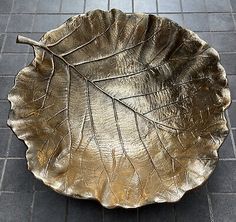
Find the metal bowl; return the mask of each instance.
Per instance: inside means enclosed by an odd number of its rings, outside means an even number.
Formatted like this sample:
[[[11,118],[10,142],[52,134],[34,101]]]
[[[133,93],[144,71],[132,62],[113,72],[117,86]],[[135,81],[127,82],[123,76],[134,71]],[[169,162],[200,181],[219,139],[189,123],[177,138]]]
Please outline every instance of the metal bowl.
[[[28,147],[26,155],[29,169],[39,179],[59,193],[78,198],[89,198],[99,200],[103,206],[110,208],[116,207],[133,208],[156,202],[174,202],[179,200],[185,192],[202,184],[214,170],[218,159],[218,150],[228,132],[227,122],[223,112],[229,105],[231,99],[224,69],[220,64],[218,53],[192,31],[185,29],[168,19],[153,15],[139,14],[128,15],[114,9],[108,12],[99,10],[91,11],[81,16],[74,16],[59,27],[46,33],[39,42],[18,35],[17,42],[32,45],[36,54],[34,60],[17,74],[15,84],[8,97],[11,103],[11,108],[8,123],[18,137],[24,141]]]

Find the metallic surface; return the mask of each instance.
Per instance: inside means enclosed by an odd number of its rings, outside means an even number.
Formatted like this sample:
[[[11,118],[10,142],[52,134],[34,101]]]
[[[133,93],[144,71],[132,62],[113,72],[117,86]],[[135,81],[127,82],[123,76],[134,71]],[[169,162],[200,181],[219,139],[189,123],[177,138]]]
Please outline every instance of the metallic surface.
[[[220,64],[218,53],[194,33],[179,26],[168,19],[152,15],[137,14],[127,15],[117,10],[107,12],[96,10],[81,16],[74,16],[61,26],[45,34],[39,42],[18,35],[18,42],[33,45],[35,52],[35,57],[31,64],[20,71],[16,78],[15,84],[8,97],[11,103],[11,110],[8,123],[19,138],[25,141],[28,148],[27,153],[28,167],[34,175],[57,192],[78,198],[88,198],[97,199],[104,206],[110,208],[118,206],[132,208],[155,202],[174,202],[179,200],[185,192],[199,186],[207,179],[214,169],[218,159],[217,151],[228,132],[227,123],[223,111],[230,105],[230,95],[224,69]]]

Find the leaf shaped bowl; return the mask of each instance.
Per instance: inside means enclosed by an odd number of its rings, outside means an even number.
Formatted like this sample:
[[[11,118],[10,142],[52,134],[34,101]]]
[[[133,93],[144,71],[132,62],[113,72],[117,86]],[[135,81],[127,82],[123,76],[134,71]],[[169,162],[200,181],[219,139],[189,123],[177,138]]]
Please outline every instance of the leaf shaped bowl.
[[[15,84],[8,97],[11,103],[11,108],[8,123],[18,137],[24,141],[28,147],[26,155],[29,169],[38,178],[57,192],[77,198],[89,198],[99,200],[103,206],[110,208],[117,207],[132,208],[156,202],[174,202],[179,200],[185,192],[199,186],[207,179],[214,169],[218,159],[218,150],[228,131],[224,110],[230,105],[230,95],[224,69],[220,64],[218,53],[194,33],[181,27],[168,19],[153,15],[139,14],[127,15],[115,9],[108,12],[99,10],[91,11],[81,16],[74,16],[59,27],[46,33],[39,42],[18,35],[17,42],[33,45],[35,57],[31,64],[20,71],[16,77]]]

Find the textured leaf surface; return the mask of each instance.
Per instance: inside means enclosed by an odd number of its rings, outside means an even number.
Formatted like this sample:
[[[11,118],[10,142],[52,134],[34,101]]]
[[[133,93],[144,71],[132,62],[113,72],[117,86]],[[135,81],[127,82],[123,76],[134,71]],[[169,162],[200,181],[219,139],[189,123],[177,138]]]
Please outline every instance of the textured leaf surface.
[[[35,176],[58,192],[80,198],[95,198],[107,207],[135,207],[154,202],[171,202],[179,200],[185,192],[203,183],[213,171],[218,158],[217,150],[223,141],[228,130],[223,111],[229,106],[230,97],[225,72],[219,61],[218,53],[191,31],[183,29],[168,19],[150,15],[139,14],[127,15],[115,9],[109,12],[94,10],[83,16],[74,16],[60,27],[45,34],[39,42],[22,37],[18,37],[19,42],[33,45],[35,52],[35,59],[17,75],[15,85],[9,95],[12,107],[8,123],[19,138],[24,140],[28,147],[27,154],[28,166]]]

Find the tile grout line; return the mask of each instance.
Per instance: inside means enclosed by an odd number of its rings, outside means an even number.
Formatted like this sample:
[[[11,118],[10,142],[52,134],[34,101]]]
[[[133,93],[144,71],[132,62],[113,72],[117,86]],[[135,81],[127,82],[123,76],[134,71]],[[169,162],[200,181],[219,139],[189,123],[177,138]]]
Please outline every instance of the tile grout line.
[[[233,20],[234,26],[234,30],[236,30],[236,23],[233,13],[233,9],[231,3],[231,1],[229,0],[230,12],[231,15]]]
[[[107,8],[109,12],[110,9],[110,1],[112,0],[106,0],[108,1],[107,4],[108,2]]]
[[[1,54],[6,55],[18,55],[16,56],[23,55],[28,55],[28,52],[4,52]],[[18,34],[20,32],[15,32],[15,34]],[[28,34],[33,34],[29,32],[30,33],[25,33]],[[31,54],[33,54],[32,52]]]
[[[86,0],[84,0],[83,13],[81,14],[84,14],[86,10],[86,2],[87,4]]]
[[[37,7],[36,7],[33,17],[32,21],[31,32],[30,31],[31,35],[33,33],[33,29],[35,24],[35,21],[37,13]],[[26,62],[27,63],[29,55],[30,49],[30,47],[28,47],[26,59],[25,64],[26,65],[27,65]],[[39,3],[39,0],[37,0],[36,5],[40,4]]]
[[[5,191],[1,191],[1,193],[11,194],[20,193],[20,191],[9,191],[3,190]]]
[[[208,205],[209,214],[210,218],[210,222],[214,222],[214,217],[212,203],[210,195],[208,188],[208,184],[206,184],[206,190]]]
[[[7,127],[0,127],[0,130],[6,130],[10,128]],[[5,100],[4,102],[6,102]],[[1,101],[0,100],[0,102],[1,102]]]
[[[7,145],[6,156],[4,159],[4,161],[1,175],[0,182],[0,194],[2,190],[2,185],[5,173],[7,161],[8,160],[7,158],[9,153],[10,147],[12,136],[13,135],[12,132],[10,132]]]
[[[174,222],[177,222],[177,217],[176,210],[177,212],[176,208],[176,205],[173,206]]]
[[[25,158],[23,157],[0,157],[0,160],[6,160],[4,159],[11,160],[25,160]]]
[[[225,192],[226,193],[220,192],[211,192],[211,194],[216,195],[236,195],[236,193],[228,192],[227,193]]]
[[[8,100],[6,99],[0,99],[0,104],[1,102],[4,103],[8,102]],[[6,128],[7,128],[7,127],[6,126]]]
[[[9,78],[15,78],[15,75],[11,74],[13,75],[9,74],[7,75],[0,75],[0,78],[4,78],[2,77]],[[0,102],[5,102],[8,100],[6,99],[0,99]],[[1,130],[1,126],[0,128]]]
[[[1,55],[5,46],[7,35],[7,33],[0,33],[2,35],[4,35],[2,43],[2,47],[0,51],[0,55]],[[8,17],[8,19],[9,19],[9,18]]]
[[[2,170],[0,181],[0,195],[1,193],[3,180],[4,178],[6,168],[7,160],[8,155],[10,147],[12,137],[12,133],[11,130],[9,136],[8,140],[6,152],[4,161],[3,165]],[[13,0],[12,3],[9,15],[6,26],[5,30],[7,33],[7,31],[10,21],[13,10],[14,5],[15,1],[16,0]],[[0,55],[2,55],[2,52],[5,45],[5,41],[4,40]],[[5,39],[6,41],[6,37],[5,35]]]
[[[236,158],[219,158],[220,161],[236,161]]]
[[[4,75],[0,75],[0,78],[12,78],[16,76],[7,75],[6,76]],[[7,99],[0,99],[0,101],[4,100],[2,101],[7,101]]]
[[[229,115],[228,110],[226,110],[226,118],[228,122],[229,133],[230,135],[233,148],[234,156],[236,159],[236,149],[235,142],[232,130],[231,123]]]
[[[180,5],[181,15],[183,26],[185,26],[184,18],[183,9],[182,0],[179,0]]]
[[[1,56],[3,52],[3,48],[5,47],[7,35],[7,32],[11,17],[13,11],[13,7],[15,2],[15,0],[13,0],[12,3],[11,9],[9,15],[8,19],[7,20],[6,28],[5,29],[5,33],[3,34],[5,34],[2,46],[0,53]]]
[[[134,9],[134,0],[132,0],[132,12],[133,14],[135,10]]]
[[[210,33],[210,38],[212,42],[212,31],[210,25],[209,15],[207,11],[207,9],[206,0],[202,1],[204,2],[204,8],[206,12],[207,19],[207,23],[208,27],[206,28],[208,28]]]
[[[59,13],[57,13],[61,15],[62,5],[63,0],[60,0]],[[38,13],[37,12],[37,14],[38,14]]]
[[[14,191],[5,190],[0,192],[4,193],[21,193],[21,191],[15,191]],[[46,193],[50,191],[42,190],[35,190],[35,192],[40,193]],[[23,191],[26,193],[34,193],[34,191],[31,192],[27,191]]]
[[[156,0],[156,14],[157,16],[159,12],[158,8],[158,4],[159,6],[158,0]]]
[[[6,160],[4,159],[11,160],[23,160],[26,158],[22,157],[9,157],[3,158],[5,157],[0,157],[0,160]]]
[[[30,208],[30,222],[34,221],[33,220],[33,214],[35,199],[36,192],[35,188],[35,184],[36,180],[35,179],[37,178],[34,178],[33,187],[33,193],[32,200]]]
[[[34,25],[35,23],[36,15],[38,14],[37,11],[37,7],[39,3],[40,0],[37,0],[36,5],[37,5],[34,13],[33,14],[32,24],[31,28],[31,32],[28,33],[32,34],[33,32]],[[29,45],[26,53],[27,54],[25,58],[25,61],[24,66],[26,66],[29,58],[30,58],[30,53],[31,55],[30,50],[30,48]]]
[[[208,188],[207,190],[207,195],[208,205],[210,217],[210,221],[213,222],[214,222],[214,216],[213,211],[212,204],[211,200],[210,195],[208,192]]]

